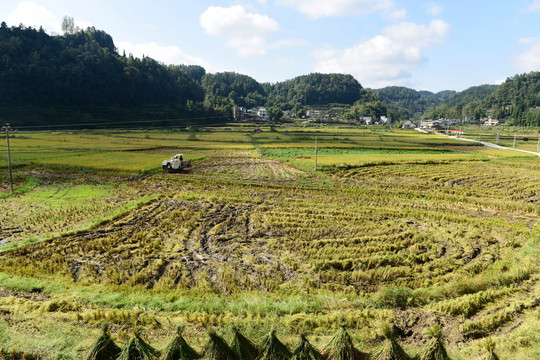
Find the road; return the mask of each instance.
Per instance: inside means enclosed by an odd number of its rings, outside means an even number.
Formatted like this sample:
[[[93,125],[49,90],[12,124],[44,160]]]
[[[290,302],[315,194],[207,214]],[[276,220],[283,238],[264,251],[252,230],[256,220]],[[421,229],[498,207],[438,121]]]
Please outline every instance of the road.
[[[510,150],[522,152],[527,153],[538,156],[540,157],[540,153],[526,150],[516,149],[511,148],[498,145],[493,143],[485,142],[477,140],[462,138],[458,138],[441,133],[436,133],[439,135],[444,136],[449,138],[453,138],[457,140],[480,143],[482,145],[498,149],[506,150]],[[420,128],[416,128],[416,130],[424,133],[428,133]]]

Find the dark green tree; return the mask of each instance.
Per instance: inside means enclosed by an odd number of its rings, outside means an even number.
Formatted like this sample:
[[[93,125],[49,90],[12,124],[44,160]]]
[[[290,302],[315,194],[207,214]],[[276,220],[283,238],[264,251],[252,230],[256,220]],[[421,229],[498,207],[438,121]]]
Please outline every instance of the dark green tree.
[[[283,116],[283,112],[279,107],[274,105],[267,110],[270,121],[272,121],[277,122],[281,120]]]

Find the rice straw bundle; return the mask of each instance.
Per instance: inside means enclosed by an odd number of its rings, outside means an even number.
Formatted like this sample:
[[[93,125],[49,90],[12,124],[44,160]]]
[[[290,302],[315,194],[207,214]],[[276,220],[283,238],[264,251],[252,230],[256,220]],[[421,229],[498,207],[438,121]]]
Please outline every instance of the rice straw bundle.
[[[262,351],[259,360],[289,360],[291,357],[291,353],[287,346],[282,343],[276,336],[273,329],[267,337],[264,342]]]
[[[201,358],[202,356],[188,344],[183,337],[182,334],[184,327],[178,327],[176,336],[170,342],[163,352],[162,356],[159,358],[162,360],[195,360]]]
[[[340,327],[342,328],[338,331],[326,346],[322,349],[322,353],[325,358],[329,360],[364,360],[369,358],[368,354],[363,353],[354,347],[352,339],[344,327]]]
[[[114,342],[111,338],[108,333],[108,324],[105,324],[103,327],[102,333],[93,345],[92,345],[88,354],[85,358],[87,360],[116,360],[120,354],[121,350]]]
[[[292,360],[323,360],[323,358],[319,351],[309,342],[304,334],[302,334],[300,342],[297,346],[292,355]]]
[[[418,360],[451,360],[447,353],[442,339],[442,329],[439,324],[435,324],[426,331],[426,336],[430,339],[426,344],[421,350],[417,357]]]
[[[209,360],[237,360],[236,354],[232,350],[224,339],[213,331],[210,331],[209,334],[210,338],[210,342],[206,357]]]
[[[234,329],[234,337],[232,345],[232,349],[239,360],[256,360],[259,355],[259,350],[256,345],[244,336],[238,329]]]
[[[491,339],[487,339],[483,344],[484,347],[487,353],[482,357],[481,356],[480,360],[499,360],[499,357],[495,354],[494,349],[495,351],[495,342]]]
[[[410,356],[406,354],[406,353],[403,349],[399,344],[393,335],[391,330],[389,326],[385,325],[383,329],[383,334],[385,339],[382,345],[374,352],[373,356],[373,360],[411,360]]]
[[[148,344],[141,338],[137,332],[135,332],[134,337],[129,340],[124,346],[118,360],[157,360],[160,355],[159,351],[158,351]]]

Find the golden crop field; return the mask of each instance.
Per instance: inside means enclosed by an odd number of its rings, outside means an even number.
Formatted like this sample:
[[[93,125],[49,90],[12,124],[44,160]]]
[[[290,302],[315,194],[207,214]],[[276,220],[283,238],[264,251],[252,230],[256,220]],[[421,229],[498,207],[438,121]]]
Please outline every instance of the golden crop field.
[[[13,358],[84,359],[107,322],[111,339],[120,346],[139,336],[161,352],[182,324],[185,341],[210,358],[218,341],[236,339],[239,331],[265,349],[274,333],[291,350],[310,344],[327,355],[332,338],[350,334],[352,343],[360,352],[382,360],[383,347],[398,344],[411,358],[427,350],[429,334],[442,341],[451,359],[478,359],[494,348],[500,359],[538,359],[540,351],[540,158],[532,154],[486,148],[475,144],[417,132],[339,128],[264,127],[259,134],[251,126],[232,126],[184,131],[99,131],[16,134],[12,141],[15,193],[9,193],[5,148],[0,147],[0,349]],[[178,174],[163,173],[160,162],[178,152],[193,161],[191,170]],[[315,140],[318,166],[315,172]]]

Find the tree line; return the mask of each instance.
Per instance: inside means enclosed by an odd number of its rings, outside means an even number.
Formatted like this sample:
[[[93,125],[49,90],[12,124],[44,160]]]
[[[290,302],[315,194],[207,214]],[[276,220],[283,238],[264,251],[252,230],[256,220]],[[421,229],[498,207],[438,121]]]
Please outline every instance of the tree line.
[[[160,120],[175,118],[194,119],[208,119],[212,122],[229,121],[235,106],[249,108],[265,106],[276,113],[280,110],[290,110],[299,115],[305,114],[305,107],[338,105],[346,109],[344,119],[353,119],[359,116],[389,116],[396,120],[447,117],[453,118],[493,116],[502,119],[512,119],[517,125],[540,126],[540,72],[513,76],[500,86],[492,85],[475,86],[459,93],[448,90],[436,93],[395,86],[378,89],[365,89],[352,75],[312,73],[274,84],[258,82],[251,77],[233,72],[207,73],[203,67],[194,65],[166,65],[146,56],[138,58],[130,54],[119,54],[111,36],[105,32],[92,27],[82,30],[74,27],[64,18],[64,35],[49,35],[43,30],[25,26],[9,27],[3,21],[0,26],[0,117],[17,120],[23,125],[52,124],[109,120],[150,119],[159,125]]]

